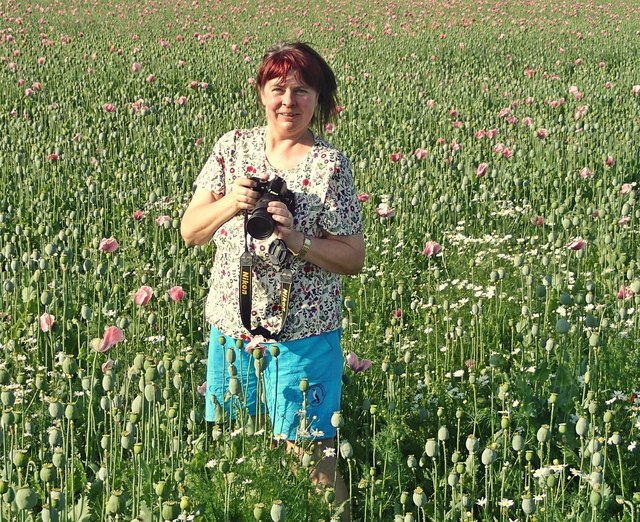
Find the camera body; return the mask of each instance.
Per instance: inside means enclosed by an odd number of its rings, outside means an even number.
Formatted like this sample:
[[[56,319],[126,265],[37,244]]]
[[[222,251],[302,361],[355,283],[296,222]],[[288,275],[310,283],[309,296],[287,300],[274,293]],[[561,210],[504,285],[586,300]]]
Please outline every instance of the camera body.
[[[266,209],[270,201],[280,201],[284,203],[292,214],[295,207],[295,198],[294,193],[289,190],[284,179],[277,176],[268,181],[255,177],[250,178],[257,184],[253,189],[261,194],[254,208],[248,215],[246,228],[248,233],[255,239],[264,240],[271,236],[275,227],[275,223],[272,217]]]

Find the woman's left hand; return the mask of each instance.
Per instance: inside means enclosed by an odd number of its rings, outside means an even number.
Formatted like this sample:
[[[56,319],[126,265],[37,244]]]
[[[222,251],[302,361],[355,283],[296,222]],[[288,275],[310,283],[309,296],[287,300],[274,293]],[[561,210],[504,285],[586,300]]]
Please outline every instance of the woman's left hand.
[[[284,203],[280,201],[271,201],[268,205],[267,210],[276,224],[275,233],[278,238],[283,240],[286,242],[288,237],[290,236],[293,230],[293,216],[292,214]]]

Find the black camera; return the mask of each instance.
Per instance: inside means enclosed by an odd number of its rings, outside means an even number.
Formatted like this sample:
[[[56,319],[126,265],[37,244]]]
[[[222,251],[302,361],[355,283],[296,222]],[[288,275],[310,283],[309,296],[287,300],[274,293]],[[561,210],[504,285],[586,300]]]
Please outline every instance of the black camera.
[[[247,232],[255,239],[263,240],[271,236],[275,227],[275,223],[267,208],[270,201],[280,201],[284,203],[292,214],[295,206],[295,201],[294,194],[287,188],[285,180],[279,177],[275,177],[269,181],[265,181],[255,177],[250,178],[257,183],[253,189],[261,194],[253,210],[249,213],[246,226]]]

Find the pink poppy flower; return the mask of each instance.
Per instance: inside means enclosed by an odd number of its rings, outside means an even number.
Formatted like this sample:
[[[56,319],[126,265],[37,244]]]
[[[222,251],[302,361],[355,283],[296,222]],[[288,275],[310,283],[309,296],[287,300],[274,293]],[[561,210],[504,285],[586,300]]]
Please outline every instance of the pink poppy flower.
[[[335,130],[335,125],[332,123],[327,123],[324,128],[325,132],[329,134],[333,133]]]
[[[197,138],[195,141],[195,146],[201,146],[204,142],[202,138]]]
[[[189,85],[190,88],[192,89],[196,89],[198,85],[198,82],[196,81],[191,81]]]
[[[629,287],[624,286],[620,286],[619,290],[617,294],[617,298],[620,300],[628,299],[634,296],[635,294],[633,290]]]
[[[138,209],[133,212],[133,217],[135,221],[140,221],[144,217],[145,213],[144,211]]]
[[[525,117],[524,117],[522,121],[523,125],[527,126],[531,126],[533,124],[533,120],[531,117],[527,116]]]
[[[104,362],[101,366],[101,369],[102,373],[106,373],[111,369],[112,369],[115,363],[113,360],[109,359],[108,360]]]
[[[149,301],[153,295],[153,292],[152,288],[146,285],[142,285],[136,292],[133,297],[134,302],[139,306],[145,306]]]
[[[26,88],[24,92],[25,97],[30,97],[32,96],[34,92],[33,89],[29,88]]]
[[[488,139],[492,139],[496,136],[498,131],[494,128],[495,129],[490,129],[485,131],[485,133]]]
[[[32,88],[36,91],[41,91],[42,87],[40,82],[35,82],[32,84]]]
[[[45,62],[45,58],[43,57],[39,57],[37,60],[37,64],[39,65],[43,65]]]
[[[489,164],[485,162],[479,164],[477,168],[476,175],[479,179],[485,176],[487,172]]]
[[[617,224],[623,226],[629,224],[630,220],[631,220],[630,216],[622,216],[617,222]]]
[[[197,386],[197,391],[199,395],[204,396],[206,395],[207,383],[207,381],[204,381],[202,384]]]
[[[433,257],[437,255],[442,249],[441,245],[435,241],[431,240],[427,241],[423,250],[423,255],[427,257]]]
[[[109,103],[104,103],[103,105],[103,109],[107,112],[112,113],[116,111],[116,107],[113,104]]]
[[[357,199],[361,202],[363,203],[368,201],[370,198],[369,194],[368,194],[364,192],[360,192],[357,196]]]
[[[511,148],[507,147],[505,147],[502,152],[503,157],[506,158],[511,158],[513,155],[513,151]]]
[[[608,167],[612,167],[615,162],[615,160],[612,155],[608,155],[604,162],[604,165]]]
[[[347,363],[350,369],[356,373],[366,371],[372,367],[372,361],[368,359],[360,359],[355,353],[351,351],[346,358]]]
[[[533,216],[530,220],[533,226],[541,226],[544,224],[544,220],[542,216],[538,215],[537,216]]]
[[[120,247],[116,239],[112,237],[109,238],[103,238],[100,242],[98,250],[106,253],[110,253],[115,251]]]
[[[57,161],[59,159],[59,155],[55,153],[52,153],[48,155],[48,159],[51,161]]]
[[[103,353],[107,352],[110,348],[119,343],[123,341],[125,338],[123,331],[119,328],[115,326],[112,326],[105,328],[104,334],[97,348],[97,351]]]
[[[480,129],[476,131],[475,136],[476,139],[483,139],[485,136],[485,131],[484,129]]]
[[[631,192],[633,187],[631,183],[623,183],[620,189],[620,193],[622,194],[626,194]]]
[[[403,156],[403,154],[401,153],[391,153],[389,157],[390,161],[395,162],[399,161]]]
[[[164,225],[166,223],[171,221],[171,217],[167,215],[160,215],[162,216],[158,216],[155,221],[160,226]]]
[[[131,67],[131,71],[134,73],[136,73],[140,72],[141,68],[141,64],[137,62],[134,62]]]
[[[403,313],[401,308],[396,308],[398,309],[393,310],[391,316],[392,318],[399,319],[402,317]]]
[[[231,48],[230,46],[232,52],[233,52],[237,51],[238,47],[238,45],[234,43],[235,44],[231,44]]]
[[[640,85],[634,85],[631,90],[631,93],[635,95],[640,95]]]
[[[545,139],[548,135],[548,130],[544,128],[539,128],[536,133],[537,137],[540,139]]]
[[[381,203],[377,206],[376,211],[377,215],[383,218],[390,218],[394,216],[396,211],[392,208],[386,203]]]
[[[345,107],[343,106],[338,105],[335,109],[336,114],[341,114],[345,109]]]
[[[586,179],[590,178],[593,176],[593,172],[588,169],[587,167],[583,167],[580,171],[579,174],[581,178]]]
[[[586,105],[582,105],[584,106],[579,106],[576,110],[574,114],[574,119],[578,120],[585,116],[588,111],[588,106]]]
[[[155,77],[153,74],[149,74],[146,78],[146,82],[150,84],[154,82],[156,78]]]
[[[501,118],[508,116],[511,112],[511,108],[507,107],[502,109],[501,110],[498,115]]]
[[[435,100],[431,99],[430,99],[425,102],[426,107],[430,109],[434,108],[436,103]]]
[[[497,143],[493,148],[493,152],[500,154],[502,154],[503,153],[505,149],[505,145],[502,143]]]
[[[51,331],[55,323],[55,316],[45,312],[39,318],[39,325],[42,332],[45,333]]]
[[[203,81],[201,82],[200,82],[199,86],[202,90],[206,90],[208,86],[208,83]]]
[[[565,244],[566,248],[576,251],[582,250],[586,245],[588,243],[583,238],[579,237],[578,237],[569,242],[566,246]]]
[[[184,297],[185,293],[182,287],[180,286],[175,286],[170,289],[167,292],[171,299],[176,302],[180,302]]]
[[[611,89],[613,86],[612,82],[610,81],[606,81],[604,85],[606,89]]]
[[[247,353],[252,354],[255,349],[260,349],[263,355],[265,354],[267,349],[267,345],[265,343],[269,341],[261,335],[255,335],[246,346],[244,350]]]
[[[414,153],[416,158],[416,159],[420,160],[427,156],[427,152],[426,150],[421,148],[417,148]]]
[[[177,99],[176,103],[180,106],[186,106],[188,101],[187,97],[183,95],[182,95]]]

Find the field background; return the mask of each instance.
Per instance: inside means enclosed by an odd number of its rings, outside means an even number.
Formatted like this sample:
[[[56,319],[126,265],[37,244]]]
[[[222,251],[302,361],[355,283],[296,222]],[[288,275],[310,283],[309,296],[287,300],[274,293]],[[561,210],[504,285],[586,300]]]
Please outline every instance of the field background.
[[[263,124],[251,82],[265,48],[276,41],[302,39],[320,51],[338,75],[341,114],[324,135],[352,159],[357,190],[363,193],[368,251],[364,273],[345,280],[344,349],[374,363],[364,373],[346,369],[339,452],[340,468],[351,491],[353,520],[636,520],[640,500],[638,384],[639,368],[638,185],[640,174],[640,10],[635,2],[468,2],[313,2],[302,6],[244,2],[73,2],[0,3],[0,367],[1,401],[0,520],[283,520],[319,520],[336,515],[330,493],[313,495],[304,462],[293,469],[283,448],[271,448],[269,433],[245,419],[234,426],[203,422],[206,326],[202,317],[212,247],[186,248],[179,235],[180,216],[191,195],[192,183],[218,137],[229,129]],[[105,328],[121,330],[126,339],[104,351]],[[131,297],[143,285],[154,290],[149,302],[139,307]],[[120,246],[113,253],[100,249],[101,239],[113,237]],[[424,255],[427,240],[441,245],[437,256]],[[186,297],[174,302],[167,291],[181,286]]]

